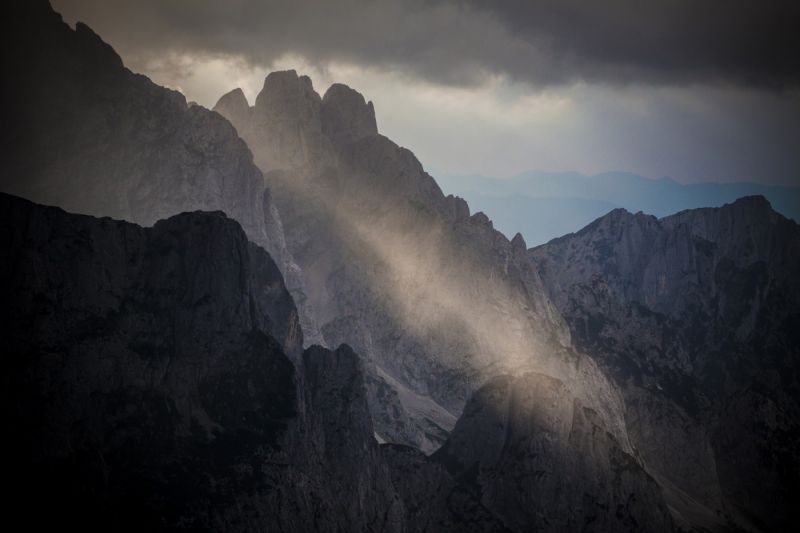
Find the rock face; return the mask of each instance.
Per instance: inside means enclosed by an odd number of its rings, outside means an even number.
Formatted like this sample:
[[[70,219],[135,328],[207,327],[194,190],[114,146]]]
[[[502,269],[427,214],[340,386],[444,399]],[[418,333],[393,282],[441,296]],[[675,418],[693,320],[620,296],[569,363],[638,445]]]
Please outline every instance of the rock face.
[[[162,221],[149,230],[124,222],[68,214],[58,209],[41,207],[7,195],[0,195],[2,240],[5,251],[2,267],[2,333],[6,347],[3,380],[3,410],[14,460],[9,478],[15,489],[13,509],[28,521],[85,524],[91,529],[172,529],[180,524],[200,529],[248,529],[257,517],[235,507],[269,488],[267,458],[280,452],[288,430],[302,405],[295,389],[295,370],[287,354],[298,357],[302,344],[295,308],[278,270],[266,252],[248,242],[240,226],[220,213],[184,214]],[[47,500],[48,512],[35,511]]]
[[[388,442],[410,444],[430,453],[442,443],[470,394],[490,377],[499,373],[537,370],[564,380],[585,382],[577,391],[596,409],[623,443],[627,442],[623,427],[621,400],[591,359],[576,353],[571,346],[568,329],[548,297],[537,272],[528,263],[524,245],[510,243],[481,212],[472,216],[464,200],[445,196],[412,153],[378,133],[373,108],[358,92],[337,83],[319,100],[306,78],[291,71],[269,74],[247,121],[230,112],[229,95],[214,108],[229,118],[254,152],[281,212],[287,245],[301,269],[308,303],[328,345],[349,344],[366,359],[370,404],[378,435]]]
[[[0,263],[2,307],[0,331],[5,343],[1,413],[7,428],[6,448],[12,458],[4,478],[14,492],[8,498],[10,517],[43,528],[80,526],[81,530],[126,531],[190,529],[196,531],[502,531],[502,524],[440,467],[414,450],[384,449],[374,440],[361,359],[346,345],[332,351],[315,345],[303,352],[296,311],[275,264],[266,252],[248,241],[240,226],[220,213],[185,213],[144,228],[125,222],[70,214],[0,193],[0,237],[5,253]]]
[[[795,223],[774,212],[762,197],[747,197],[721,208],[689,210],[663,219],[617,209],[578,232],[552,241],[529,252],[552,296],[569,323],[578,347],[592,354],[613,377],[625,396],[629,434],[649,471],[661,482],[679,516],[688,524],[711,528],[730,522],[749,529],[782,530],[791,527],[789,495],[800,491],[800,379],[800,343],[797,334],[800,322],[800,230]]]
[[[472,397],[447,442],[433,457],[448,467],[459,482],[479,495],[482,503],[491,510],[513,531],[672,531],[672,520],[656,482],[648,476],[634,457],[624,452],[594,411],[586,406],[560,381],[542,374],[530,373],[518,377],[500,376],[491,380]]]
[[[150,80],[125,69],[118,55],[89,28],[79,22],[73,31],[43,0],[16,2],[10,9],[12,24],[4,35],[4,97],[14,105],[4,106],[1,160],[4,170],[0,182],[1,190],[43,203],[58,205],[71,211],[99,216],[111,216],[147,225],[183,211],[221,210],[241,224],[249,238],[267,250],[275,258],[292,292],[303,295],[297,269],[285,245],[280,217],[248,148],[228,122],[217,114],[196,105],[188,107],[183,94],[154,85]],[[309,343],[322,340],[299,297],[302,323]]]
[[[475,497],[470,487],[465,486],[454,479],[442,465],[413,448],[394,444],[384,444],[380,448],[389,465],[393,483],[404,503],[407,514],[406,520],[413,525],[414,530],[434,533],[439,531],[508,533],[511,531]]]
[[[372,102],[367,103],[361,94],[345,85],[339,83],[331,85],[322,98],[321,119],[323,133],[340,147],[346,146],[363,138],[379,134],[377,126],[374,109]]]
[[[238,88],[222,96],[217,103],[214,110],[226,117],[230,117],[230,121],[235,124],[247,124],[250,119],[250,107],[247,101],[246,97],[241,89]]]

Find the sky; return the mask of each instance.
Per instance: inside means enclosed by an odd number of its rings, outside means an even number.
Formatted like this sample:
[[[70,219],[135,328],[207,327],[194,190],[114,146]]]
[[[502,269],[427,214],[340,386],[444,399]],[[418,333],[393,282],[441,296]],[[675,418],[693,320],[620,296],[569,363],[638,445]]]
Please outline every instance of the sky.
[[[528,170],[599,172],[621,169],[654,178],[667,176],[685,183],[701,181],[750,181],[800,186],[800,1],[676,0],[645,2],[629,0],[494,0],[226,0],[52,0],[67,22],[85,21],[120,53],[127,66],[160,84],[181,90],[189,99],[211,108],[221,94],[240,86],[252,104],[268,71],[292,68],[311,77],[320,94],[333,82],[344,83],[362,92],[375,106],[379,131],[415,153],[429,171],[507,177]]]

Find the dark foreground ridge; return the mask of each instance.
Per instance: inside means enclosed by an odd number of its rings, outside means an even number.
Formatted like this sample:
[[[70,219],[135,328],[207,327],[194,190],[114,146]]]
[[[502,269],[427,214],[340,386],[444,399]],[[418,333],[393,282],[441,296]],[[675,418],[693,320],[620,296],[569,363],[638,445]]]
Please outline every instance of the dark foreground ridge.
[[[33,527],[79,527],[84,530],[125,531],[188,529],[208,531],[407,531],[436,517],[438,530],[497,530],[500,526],[487,510],[480,514],[480,524],[463,528],[447,506],[411,513],[393,484],[384,455],[374,439],[359,357],[344,345],[334,352],[314,345],[298,357],[301,341],[295,308],[269,255],[246,239],[239,225],[220,213],[185,213],[157,223],[153,228],[71,214],[3,194],[0,198],[0,238],[5,246],[0,292],[4,302],[0,331],[5,344],[2,409],[10,463],[5,479],[12,490],[8,506],[13,520]],[[421,456],[410,460],[416,476],[438,480],[427,488],[441,498],[457,488],[444,473]],[[469,494],[458,496],[464,505],[482,508]]]

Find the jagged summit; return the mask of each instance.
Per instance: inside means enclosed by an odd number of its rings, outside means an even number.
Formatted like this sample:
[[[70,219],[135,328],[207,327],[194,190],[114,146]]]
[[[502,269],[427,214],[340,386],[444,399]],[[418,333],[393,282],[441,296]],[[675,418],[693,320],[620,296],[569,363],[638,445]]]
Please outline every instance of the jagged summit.
[[[266,76],[263,87],[258,95],[254,106],[250,108],[242,91],[237,89],[223,95],[213,109],[226,117],[253,149],[258,163],[262,170],[294,168],[312,163],[323,166],[332,162],[334,151],[342,151],[348,146],[367,137],[377,135],[378,131],[373,103],[368,101],[358,92],[343,84],[333,84],[321,98],[314,88],[311,79],[292,70],[272,72]]]
[[[239,125],[243,125],[249,121],[250,111],[250,106],[244,93],[241,88],[237,88],[222,96],[215,105],[213,110],[225,117],[229,119],[234,126]]]
[[[517,232],[514,236],[511,241],[512,248],[516,250],[521,250],[523,251],[527,249],[527,245],[524,238],[521,233]]]
[[[445,195],[412,152],[378,133],[374,107],[360,93],[342,84],[333,84],[319,100],[310,83],[292,70],[268,75],[248,125],[235,124],[265,175],[284,222],[287,246],[292,250],[308,288],[304,301],[313,309],[328,347],[346,343],[373,363],[369,385],[377,432],[387,441],[412,444],[429,453],[441,443],[471,391],[499,369],[545,369],[569,381],[576,370],[559,355],[571,349],[565,326],[545,295],[541,282],[527,263],[523,244],[517,239],[516,248],[493,225],[486,213],[471,214],[465,200]],[[622,431],[609,403],[598,405],[607,382],[591,368],[593,386],[582,390],[590,404],[597,405],[617,433]]]
[[[265,78],[262,89],[255,101],[255,108],[268,108],[275,111],[276,106],[283,104],[289,104],[290,108],[285,111],[290,112],[295,110],[302,105],[305,99],[318,105],[321,101],[319,94],[314,90],[312,81],[308,76],[304,75],[299,76],[294,69],[282,71],[275,71],[268,74]]]
[[[257,150],[253,149],[256,162],[263,172],[278,169],[293,168],[319,162],[323,164],[331,159],[332,143],[323,135],[321,115],[322,99],[314,89],[311,79],[307,76],[299,76],[295,70],[270,72],[265,78],[262,90],[258,94],[254,106],[249,107],[243,93],[232,91],[220,98],[214,109],[230,121],[250,147],[261,147]]]
[[[604,232],[618,232],[635,225],[644,231],[658,225],[659,221],[656,217],[644,213],[640,211],[634,214],[624,208],[615,208],[591,222],[583,228],[575,232],[552,239],[547,244],[553,244],[561,242],[574,236],[580,236],[590,234],[598,229],[602,228]],[[535,249],[546,245],[542,244],[534,248]]]
[[[480,211],[473,214],[470,218],[473,221],[477,224],[484,226],[488,228],[493,228],[493,224],[490,218],[486,214]]]
[[[378,131],[373,103],[365,101],[363,95],[344,84],[334,83],[326,92],[322,101],[322,124],[323,132],[338,146],[344,146],[367,136],[376,135]]]

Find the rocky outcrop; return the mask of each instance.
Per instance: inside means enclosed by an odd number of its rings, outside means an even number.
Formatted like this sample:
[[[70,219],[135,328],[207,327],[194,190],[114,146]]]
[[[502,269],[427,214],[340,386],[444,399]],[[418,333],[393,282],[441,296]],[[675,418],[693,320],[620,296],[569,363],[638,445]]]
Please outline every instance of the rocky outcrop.
[[[672,521],[657,484],[643,469],[636,459],[624,451],[593,410],[585,406],[563,382],[541,374],[529,373],[518,377],[500,376],[489,381],[470,400],[446,444],[434,455],[435,459],[445,465],[461,484],[479,496],[482,504],[492,511],[513,531],[672,531]]]
[[[782,530],[790,524],[788,495],[798,491],[800,416],[800,381],[797,374],[800,360],[796,331],[800,325],[800,231],[795,223],[774,212],[762,197],[749,197],[720,208],[689,210],[663,219],[615,210],[580,231],[531,250],[529,255],[567,321],[578,346],[592,355],[614,378],[625,397],[629,435],[651,473],[659,480],[678,515],[688,524],[711,529],[732,522],[747,529]]]
[[[214,107],[214,111],[229,119],[232,124],[236,125],[237,130],[243,130],[249,126],[251,113],[251,109],[242,89],[237,88],[222,96]]]
[[[331,150],[329,140],[323,135],[320,114],[322,103],[320,96],[314,91],[310,78],[306,76],[298,76],[294,70],[271,72],[265,79],[263,89],[259,94],[251,113],[249,127],[240,132],[250,146],[259,146],[260,150],[253,150],[257,163],[263,172],[275,169],[322,163],[329,159]]]
[[[15,104],[4,107],[0,162],[4,169],[0,182],[3,191],[84,214],[112,216],[147,226],[182,211],[221,210],[240,223],[250,239],[270,252],[284,274],[291,291],[299,296],[302,324],[309,342],[321,341],[316,326],[302,305],[303,286],[285,243],[280,218],[249,149],[226,120],[201,106],[188,106],[182,94],[153,84],[150,80],[125,69],[118,55],[87,26],[79,22],[73,31],[43,0],[14,3],[9,15],[14,22],[4,34],[4,97]]]
[[[320,117],[321,119],[323,133],[340,148],[353,143],[363,138],[379,134],[377,126],[374,109],[372,102],[367,103],[362,95],[356,91],[343,84],[336,83],[330,86],[323,97]]]

